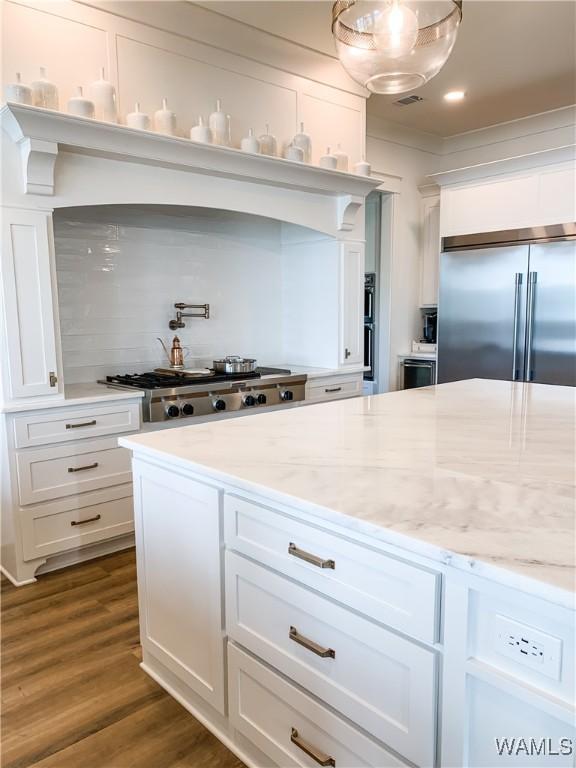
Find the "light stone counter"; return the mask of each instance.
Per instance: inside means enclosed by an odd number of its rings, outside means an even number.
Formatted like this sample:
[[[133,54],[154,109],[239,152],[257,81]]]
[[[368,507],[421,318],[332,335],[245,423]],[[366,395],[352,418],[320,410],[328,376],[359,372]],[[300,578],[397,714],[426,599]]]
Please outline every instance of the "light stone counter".
[[[144,397],[143,391],[132,389],[121,389],[104,385],[95,382],[73,384],[65,387],[64,398],[50,397],[46,398],[28,399],[22,403],[11,403],[0,408],[0,413],[10,413],[25,412],[50,408],[57,408],[86,405],[111,401],[137,399]]]
[[[566,605],[572,604],[575,585],[574,465],[575,393],[571,388],[484,380],[474,380],[323,404],[120,439],[120,444],[194,470],[239,489],[245,489],[395,545]]]

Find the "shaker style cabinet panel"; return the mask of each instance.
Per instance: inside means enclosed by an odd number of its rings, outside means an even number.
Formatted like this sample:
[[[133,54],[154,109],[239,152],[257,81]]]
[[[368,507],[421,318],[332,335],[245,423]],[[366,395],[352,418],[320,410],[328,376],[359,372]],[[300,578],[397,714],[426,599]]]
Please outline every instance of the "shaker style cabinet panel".
[[[420,306],[436,306],[438,302],[438,289],[440,242],[440,196],[423,198],[422,205],[421,260],[420,293]]]
[[[147,653],[156,659],[220,713],[224,714],[224,648],[222,608],[219,492],[214,488],[157,467],[134,461],[134,511],[137,551],[140,615],[140,631],[145,663]]]
[[[49,213],[4,208],[2,212],[3,220],[2,253],[1,258],[4,313],[9,380],[9,392],[13,398],[58,394],[57,359],[54,300],[51,273],[51,258],[52,248],[51,217]]]
[[[363,364],[363,308],[364,286],[364,246],[359,244],[346,243],[341,245],[340,262],[340,342],[339,363],[342,366]]]

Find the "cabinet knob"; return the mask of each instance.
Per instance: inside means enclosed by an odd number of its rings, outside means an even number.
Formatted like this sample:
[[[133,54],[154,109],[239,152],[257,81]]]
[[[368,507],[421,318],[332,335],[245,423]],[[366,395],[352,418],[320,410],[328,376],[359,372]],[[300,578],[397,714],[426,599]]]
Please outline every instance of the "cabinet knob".
[[[345,359],[348,359],[351,355],[351,353],[349,349],[347,348],[345,348]]]
[[[58,378],[55,373],[55,372],[51,371],[50,373],[49,371],[49,383],[50,387],[56,387],[58,382]]]

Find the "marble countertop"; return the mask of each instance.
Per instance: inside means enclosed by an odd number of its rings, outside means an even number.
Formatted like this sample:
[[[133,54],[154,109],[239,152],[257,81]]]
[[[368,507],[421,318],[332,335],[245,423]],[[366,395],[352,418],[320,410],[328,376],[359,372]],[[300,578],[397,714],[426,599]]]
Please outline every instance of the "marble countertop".
[[[118,389],[94,382],[73,384],[65,387],[64,398],[53,397],[47,398],[39,398],[21,403],[11,403],[0,408],[0,413],[10,413],[25,412],[50,408],[77,406],[116,400],[139,399],[144,396],[144,392],[139,390]]]
[[[326,368],[287,364],[270,365],[270,367],[275,367],[288,369],[293,373],[301,373],[307,375],[308,380],[312,380],[318,378],[337,376],[352,374],[364,373],[364,371],[369,370],[368,366],[361,365],[351,366],[336,369],[332,368]]]
[[[575,587],[574,456],[575,392],[571,388],[475,379],[425,388],[327,403],[121,439],[122,445],[198,471],[237,488],[257,492],[261,497],[298,507],[316,516],[476,574],[486,576],[563,604],[572,605]]]

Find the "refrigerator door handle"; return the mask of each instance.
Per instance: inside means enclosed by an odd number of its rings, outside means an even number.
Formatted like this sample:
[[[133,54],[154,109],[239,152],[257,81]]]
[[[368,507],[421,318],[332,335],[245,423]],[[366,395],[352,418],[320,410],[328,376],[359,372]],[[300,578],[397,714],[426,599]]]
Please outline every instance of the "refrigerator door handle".
[[[515,289],[514,306],[513,329],[513,349],[512,372],[512,381],[516,381],[518,378],[517,362],[518,352],[519,315],[521,303],[522,277],[522,273],[518,272],[515,275]]]
[[[533,377],[532,365],[533,345],[534,308],[535,304],[535,299],[537,276],[537,272],[529,272],[528,278],[527,309],[526,352],[525,380],[529,382]]]

